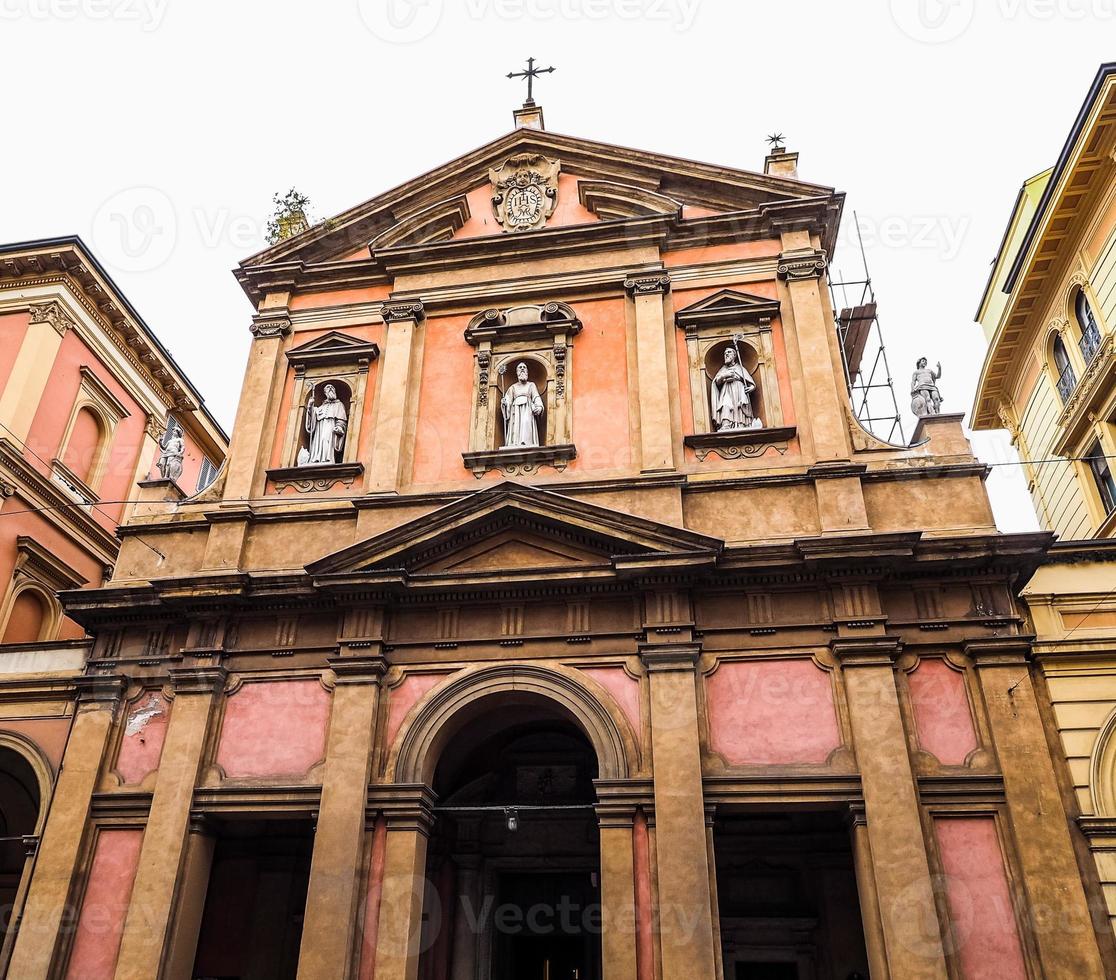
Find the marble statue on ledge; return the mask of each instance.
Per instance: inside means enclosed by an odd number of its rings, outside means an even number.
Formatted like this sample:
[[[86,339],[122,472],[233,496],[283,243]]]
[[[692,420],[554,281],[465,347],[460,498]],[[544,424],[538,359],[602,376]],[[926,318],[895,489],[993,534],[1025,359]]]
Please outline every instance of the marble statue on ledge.
[[[336,463],[344,447],[348,421],[345,407],[338,397],[336,388],[332,383],[324,386],[324,401],[315,405],[312,388],[307,404],[305,419],[305,429],[309,436],[308,446],[299,452],[297,462],[298,466],[311,465],[328,465]]]
[[[715,432],[729,432],[763,427],[762,420],[755,416],[751,397],[757,386],[755,380],[743,364],[735,346],[730,346],[724,352],[724,363],[711,383],[711,399],[713,414],[713,428]]]
[[[172,423],[165,434],[158,459],[156,465],[161,479],[176,483],[183,473],[184,448],[184,441],[182,431],[176,424]]]
[[[502,397],[501,405],[504,424],[504,449],[540,447],[540,443],[537,420],[543,411],[544,405],[537,387],[529,378],[527,363],[521,362],[516,367],[516,381],[509,386]]]
[[[942,371],[940,362],[936,364],[936,369],[929,369],[927,358],[923,357],[917,361],[916,370],[912,376],[911,393],[912,398],[911,409],[914,415],[919,418],[940,415],[943,400],[936,383],[941,377]]]

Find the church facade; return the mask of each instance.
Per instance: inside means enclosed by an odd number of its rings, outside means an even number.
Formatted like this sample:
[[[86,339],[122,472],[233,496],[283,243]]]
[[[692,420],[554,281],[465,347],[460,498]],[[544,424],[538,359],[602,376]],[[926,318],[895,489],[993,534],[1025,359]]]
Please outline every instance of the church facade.
[[[67,613],[95,637],[83,670],[22,681],[27,713],[49,687],[77,706],[13,922],[9,977],[345,977],[387,980],[822,978],[1105,977],[1116,965],[1094,874],[1068,816],[1060,762],[1052,757],[1015,588],[1040,563],[1050,536],[998,534],[977,462],[955,415],[922,419],[912,446],[887,444],[860,427],[852,413],[826,279],[844,198],[797,175],[795,154],[776,149],[760,174],[556,135],[529,104],[512,133],[248,259],[236,273],[253,306],[252,343],[227,461],[211,486],[185,501],[151,484],[133,510],[110,583],[64,595]]]

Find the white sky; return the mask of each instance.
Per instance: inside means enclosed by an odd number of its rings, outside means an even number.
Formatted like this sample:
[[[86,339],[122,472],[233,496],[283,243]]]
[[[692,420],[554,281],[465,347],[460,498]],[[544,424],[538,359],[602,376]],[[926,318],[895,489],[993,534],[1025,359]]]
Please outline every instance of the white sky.
[[[503,77],[532,55],[559,68],[535,90],[551,130],[743,168],[762,169],[766,135],[778,129],[801,155],[800,176],[847,192],[845,241],[859,212],[901,406],[914,360],[921,354],[943,362],[946,411],[969,410],[984,351],[983,336],[972,318],[1020,182],[1054,162],[1100,62],[1112,59],[1116,0],[464,0],[224,0],[0,0],[0,60],[9,96],[3,143],[0,241],[80,233],[191,377],[222,424],[231,428],[249,340],[250,305],[228,270],[260,247],[273,193],[294,186],[311,196],[316,217],[334,214],[506,132],[524,89]],[[998,466],[987,483],[1003,530],[1032,530],[1036,521],[1017,466]],[[1004,436],[977,435],[976,451],[991,464],[1015,459]],[[835,257],[835,270],[859,269],[859,258],[847,246]]]

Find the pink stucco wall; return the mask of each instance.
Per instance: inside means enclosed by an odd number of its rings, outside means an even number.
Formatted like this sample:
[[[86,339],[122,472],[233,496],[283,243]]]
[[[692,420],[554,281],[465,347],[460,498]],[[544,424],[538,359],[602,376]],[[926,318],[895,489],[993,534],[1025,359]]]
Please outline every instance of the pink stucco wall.
[[[776,765],[824,763],[832,752],[842,744],[835,709],[830,675],[806,658],[786,660],[722,662],[706,680],[706,694],[712,749],[731,763]]]
[[[280,680],[246,683],[228,696],[216,760],[227,777],[303,777],[312,766],[324,759],[331,697],[317,680]]]
[[[102,830],[98,836],[66,975],[67,980],[106,980],[113,977],[125,918],[137,869],[143,833],[140,829]]]
[[[1014,915],[1012,899],[994,819],[990,817],[947,817],[934,820],[944,874],[947,898],[959,960],[965,980],[1026,980],[1027,974],[1022,947]]]
[[[920,747],[946,765],[962,765],[968,756],[978,745],[973,723],[964,675],[941,659],[924,659],[907,677]]]
[[[582,668],[582,673],[594,680],[607,690],[621,709],[631,726],[634,733],[638,739],[641,731],[640,714],[640,691],[639,682],[633,678],[621,667],[603,667],[601,668]]]
[[[390,690],[388,712],[385,730],[385,745],[391,747],[408,712],[417,703],[432,689],[447,678],[445,674],[417,673],[409,674],[395,687]]]
[[[126,784],[139,784],[150,773],[158,768],[169,719],[170,705],[157,691],[147,691],[129,707],[115,769]]]

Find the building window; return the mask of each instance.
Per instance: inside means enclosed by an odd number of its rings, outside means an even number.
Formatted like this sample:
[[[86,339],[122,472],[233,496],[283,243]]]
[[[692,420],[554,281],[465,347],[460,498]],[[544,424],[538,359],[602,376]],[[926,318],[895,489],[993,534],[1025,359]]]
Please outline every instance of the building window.
[[[1084,290],[1080,288],[1076,294],[1075,309],[1076,318],[1081,332],[1080,348],[1086,364],[1090,363],[1100,347],[1101,339],[1100,334],[1093,311]]]
[[[1057,388],[1063,404],[1068,402],[1077,384],[1077,379],[1061,336],[1055,336],[1053,343],[1053,356],[1058,373]]]
[[[208,487],[216,477],[219,468],[211,461],[207,458],[203,457],[196,488],[196,492],[200,492]]]
[[[1105,513],[1109,514],[1116,510],[1116,480],[1113,476],[1111,464],[1111,460],[1106,457],[1099,442],[1095,442],[1086,457],[1093,475],[1102,503]]]

